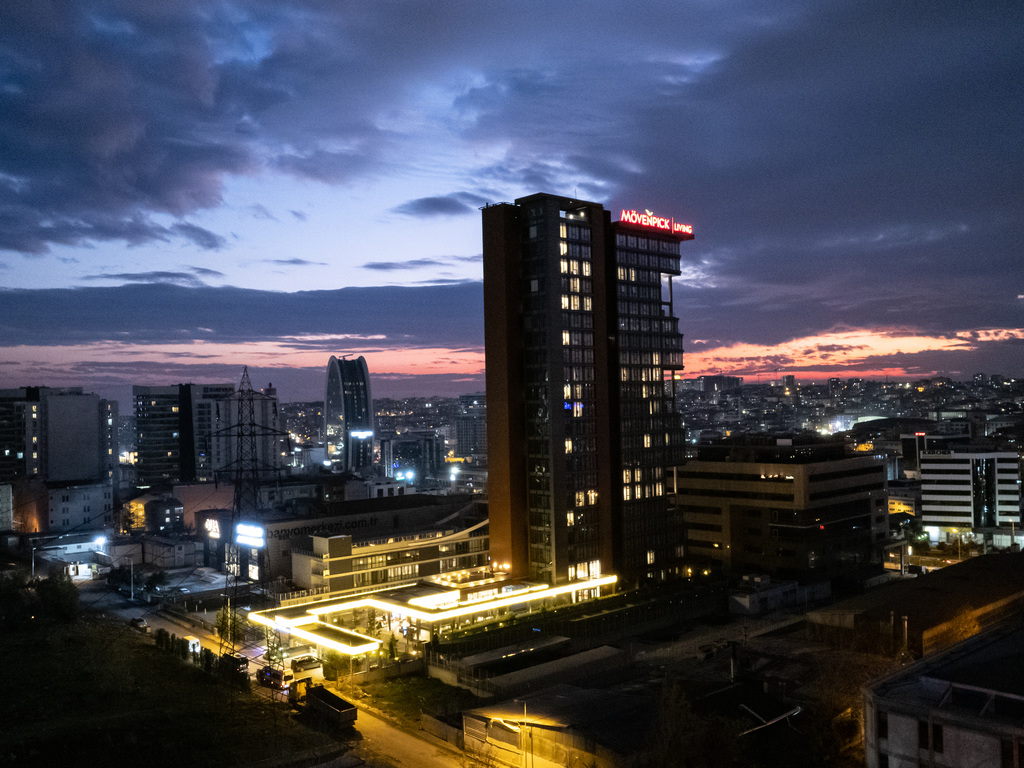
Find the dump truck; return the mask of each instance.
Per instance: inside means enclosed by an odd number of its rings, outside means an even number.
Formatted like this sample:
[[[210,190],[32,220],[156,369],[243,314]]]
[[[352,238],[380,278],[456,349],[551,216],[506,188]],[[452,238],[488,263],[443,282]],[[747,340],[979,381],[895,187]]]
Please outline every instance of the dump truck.
[[[313,714],[339,727],[353,725],[357,718],[357,708],[351,703],[321,685],[307,687],[306,695],[306,705]]]

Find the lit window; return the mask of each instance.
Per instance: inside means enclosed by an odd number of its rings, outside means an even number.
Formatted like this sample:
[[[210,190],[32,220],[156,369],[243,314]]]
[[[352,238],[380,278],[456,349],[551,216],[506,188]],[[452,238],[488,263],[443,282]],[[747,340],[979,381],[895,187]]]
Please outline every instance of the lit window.
[[[570,331],[563,331],[562,337],[562,341],[563,345],[570,345],[571,341]]]
[[[575,565],[569,565],[568,568],[568,579],[571,581],[576,579],[576,569]]]
[[[571,438],[565,438],[565,454],[571,454],[573,451],[573,443]]]
[[[580,299],[579,295],[574,294],[569,297],[570,299],[570,309],[575,310],[580,310]]]
[[[568,252],[568,244],[563,241],[559,243],[560,247],[560,255],[566,255]]]
[[[574,511],[571,510],[567,512],[567,527],[571,527],[575,525],[575,516]]]
[[[629,469],[625,469],[623,472],[623,482],[628,483],[632,482],[632,471]]]
[[[588,504],[593,505],[597,503],[598,494],[596,490],[588,490],[587,493]]]
[[[583,309],[586,311],[591,311],[592,307],[592,299],[588,296],[583,296]]]
[[[581,271],[584,276],[591,276],[591,265],[589,261],[583,261]]]
[[[579,507],[584,506],[585,500],[585,495],[583,491],[577,491],[574,496],[574,500],[575,506]]]
[[[568,273],[568,261],[565,259],[560,259],[560,271],[563,275]]]
[[[646,556],[647,564],[650,565],[654,564],[655,560],[655,552],[652,550],[647,550]]]
[[[623,500],[627,501],[631,500],[631,486],[627,485],[623,487]]]
[[[570,304],[569,300],[569,296],[566,294],[561,294],[561,309],[569,309]]]
[[[643,439],[644,447],[645,448],[650,448],[651,446],[651,438],[650,434],[645,434]]]

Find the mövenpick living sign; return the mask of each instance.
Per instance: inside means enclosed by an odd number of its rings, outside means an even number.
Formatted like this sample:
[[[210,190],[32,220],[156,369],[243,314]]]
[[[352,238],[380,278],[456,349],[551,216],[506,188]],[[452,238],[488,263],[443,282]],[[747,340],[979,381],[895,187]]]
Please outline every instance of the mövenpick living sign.
[[[680,223],[669,217],[658,216],[647,210],[641,213],[635,210],[622,209],[620,216],[620,223],[630,224],[673,234],[684,237],[693,237],[693,225]]]

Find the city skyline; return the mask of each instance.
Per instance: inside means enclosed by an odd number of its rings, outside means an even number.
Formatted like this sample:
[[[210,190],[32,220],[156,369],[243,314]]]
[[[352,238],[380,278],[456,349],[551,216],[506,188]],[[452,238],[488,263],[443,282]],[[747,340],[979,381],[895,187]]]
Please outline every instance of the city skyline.
[[[185,3],[153,7],[82,1],[52,7],[13,2],[0,14],[0,387],[74,385],[124,400],[131,385],[236,381],[247,364],[258,387],[273,382],[285,401],[322,398],[324,364],[331,355],[365,356],[378,396],[455,395],[484,389],[480,206],[539,192],[574,196],[618,211],[650,209],[695,227],[675,293],[685,340],[685,377],[726,372],[755,382],[785,371],[800,378],[1024,375],[1024,270],[1021,266],[1024,90],[1016,47],[1024,20],[1019,5],[938,3],[910,10],[883,3],[664,4],[633,13],[615,3],[594,4],[587,14],[544,4],[426,6],[396,3],[347,8],[307,3]]]

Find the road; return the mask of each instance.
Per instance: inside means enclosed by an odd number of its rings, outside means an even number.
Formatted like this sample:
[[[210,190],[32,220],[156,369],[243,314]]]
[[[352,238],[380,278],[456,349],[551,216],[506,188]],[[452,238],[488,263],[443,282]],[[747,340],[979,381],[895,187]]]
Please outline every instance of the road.
[[[362,738],[353,744],[353,753],[365,761],[370,768],[462,768],[474,764],[446,749],[404,731],[361,708],[355,727]]]

